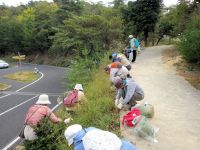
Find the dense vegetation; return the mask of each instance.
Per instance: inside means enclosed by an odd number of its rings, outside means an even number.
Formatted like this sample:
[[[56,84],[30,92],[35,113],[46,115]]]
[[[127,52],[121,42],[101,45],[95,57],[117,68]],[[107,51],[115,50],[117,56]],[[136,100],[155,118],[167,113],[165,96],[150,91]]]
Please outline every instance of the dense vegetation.
[[[115,9],[111,7],[106,7],[101,4],[90,4],[83,1],[75,0],[55,0],[52,4],[44,1],[35,2],[31,2],[27,5],[23,5],[16,7],[8,7],[2,4],[0,11],[0,51],[1,55],[11,54],[19,52],[23,54],[30,55],[48,54],[49,57],[57,58],[60,56],[70,57],[71,59],[78,56],[85,57],[91,56],[95,59],[95,56],[105,52],[121,41],[123,28],[121,19],[119,15],[120,11],[119,9]]]
[[[161,0],[156,0],[149,2],[149,0],[138,0],[125,4],[123,0],[113,0],[113,5],[107,7],[100,3],[95,4],[91,4],[81,0],[54,0],[54,2],[50,3],[44,1],[30,2],[26,5],[21,5],[17,7],[9,7],[4,5],[0,5],[0,56],[8,56],[17,54],[18,52],[30,56],[30,61],[37,59],[37,63],[45,63],[43,58],[47,57],[51,60],[51,64],[62,66],[66,66],[70,65],[72,69],[68,75],[69,88],[73,87],[75,83],[81,83],[84,85],[86,94],[88,101],[84,106],[73,115],[74,123],[81,123],[84,127],[93,126],[112,131],[116,133],[119,126],[118,116],[113,104],[113,94],[110,90],[110,86],[106,76],[99,67],[108,63],[104,60],[100,62],[101,58],[107,59],[107,53],[110,50],[123,50],[126,40],[129,34],[132,34],[145,42],[145,46],[152,41],[152,44],[158,43],[166,36],[172,39],[177,39],[179,42],[180,51],[187,60],[196,63],[200,63],[200,15],[199,0],[194,0],[192,3],[185,0],[180,0],[177,5],[169,8],[164,7]],[[66,141],[63,137],[63,132],[65,128],[64,124],[54,126],[50,123],[44,120],[46,125],[42,126],[38,131],[42,135],[36,143],[32,142],[25,143],[26,149],[65,149],[67,146]],[[63,109],[57,113],[64,119],[67,114]]]
[[[179,0],[179,1],[178,5],[169,8],[164,11],[157,25],[158,40],[157,43],[165,36],[167,36],[171,39],[172,38],[176,39],[177,42],[178,40],[179,49],[184,58],[190,62],[196,63],[200,63],[200,46],[199,42],[200,38],[200,2],[199,0],[195,0],[191,2],[184,0]]]

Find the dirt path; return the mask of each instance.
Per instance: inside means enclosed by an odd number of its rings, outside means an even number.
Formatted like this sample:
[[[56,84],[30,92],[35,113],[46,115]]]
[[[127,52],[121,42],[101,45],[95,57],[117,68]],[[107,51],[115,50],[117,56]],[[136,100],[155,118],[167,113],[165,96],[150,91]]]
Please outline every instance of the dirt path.
[[[155,115],[153,119],[149,119],[151,123],[160,129],[156,137],[159,143],[152,143],[135,136],[133,133],[133,129],[122,128],[122,135],[129,140],[136,144],[137,150],[199,150],[200,148],[200,92],[194,88],[182,77],[176,75],[175,71],[165,67],[161,59],[161,52],[170,46],[160,46],[148,48],[141,53],[137,59],[136,63],[133,64],[133,68],[131,73],[134,78],[141,86],[145,92],[145,97],[144,101],[148,101],[150,103],[154,105],[155,111]]]

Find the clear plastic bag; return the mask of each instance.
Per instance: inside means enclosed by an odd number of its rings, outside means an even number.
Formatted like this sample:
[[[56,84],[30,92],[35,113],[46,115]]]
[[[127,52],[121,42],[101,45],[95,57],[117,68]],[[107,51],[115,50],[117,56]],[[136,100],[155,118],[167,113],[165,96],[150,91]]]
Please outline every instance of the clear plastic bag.
[[[140,121],[134,128],[134,133],[140,137],[141,137],[149,141],[157,143],[155,142],[158,142],[155,137],[156,134],[159,130],[159,128],[152,126],[144,116],[143,115]]]
[[[144,103],[146,104],[138,104],[133,107],[133,108],[137,108],[141,110],[141,115],[142,115],[148,118],[152,118],[154,115],[154,109],[153,105],[149,104],[146,102]]]

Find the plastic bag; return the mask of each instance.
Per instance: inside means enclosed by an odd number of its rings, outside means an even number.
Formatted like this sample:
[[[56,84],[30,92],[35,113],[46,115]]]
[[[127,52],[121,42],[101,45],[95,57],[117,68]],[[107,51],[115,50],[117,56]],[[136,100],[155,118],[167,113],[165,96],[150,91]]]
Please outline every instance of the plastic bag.
[[[141,110],[141,115],[142,115],[148,118],[152,118],[154,115],[154,109],[153,105],[149,104],[146,102],[144,103],[146,104],[138,104],[133,107],[133,108],[137,108]]]
[[[152,126],[144,116],[143,115],[140,121],[134,128],[134,133],[140,137],[141,137],[149,141],[154,142],[158,142],[155,137],[156,134],[159,130],[159,128],[155,127]]]

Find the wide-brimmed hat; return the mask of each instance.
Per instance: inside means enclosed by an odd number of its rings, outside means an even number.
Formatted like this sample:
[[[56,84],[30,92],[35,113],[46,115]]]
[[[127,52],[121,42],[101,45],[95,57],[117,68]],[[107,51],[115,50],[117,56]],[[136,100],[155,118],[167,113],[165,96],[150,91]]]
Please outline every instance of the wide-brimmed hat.
[[[38,104],[51,104],[50,99],[49,101],[49,96],[46,94],[41,94],[39,97],[37,102],[35,103]]]
[[[78,132],[82,130],[82,126],[78,124],[75,124],[70,126],[65,130],[64,135],[68,142],[69,147],[73,142],[73,138],[77,135]]]
[[[82,84],[76,84],[74,88],[74,89],[78,90],[82,90],[83,92],[83,89]]]

